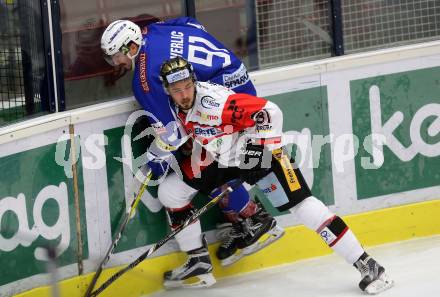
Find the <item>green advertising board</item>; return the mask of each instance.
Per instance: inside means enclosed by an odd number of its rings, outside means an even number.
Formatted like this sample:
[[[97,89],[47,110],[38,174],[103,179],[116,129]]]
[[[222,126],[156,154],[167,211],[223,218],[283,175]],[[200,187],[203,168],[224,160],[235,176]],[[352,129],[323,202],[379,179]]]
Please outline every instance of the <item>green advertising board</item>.
[[[353,125],[353,132],[360,142],[359,152],[355,159],[356,178],[358,199],[362,199],[440,185],[440,135],[436,132],[440,123],[440,67],[431,68],[378,76],[351,81],[350,85]],[[372,133],[380,135],[383,141],[373,142],[368,140]]]
[[[77,250],[77,236],[73,184],[73,180],[65,175],[64,168],[58,165],[55,160],[56,144],[54,143],[0,158],[0,257],[1,261],[0,280],[0,286],[21,279],[37,274],[46,273],[46,247],[50,246],[56,248],[58,255],[57,264],[61,266],[77,263],[78,259]],[[77,163],[77,168],[79,184],[80,213],[85,214],[81,163]],[[86,222],[83,214],[80,221],[83,246],[82,249],[83,257],[88,257]],[[70,140],[65,145],[70,148]]]

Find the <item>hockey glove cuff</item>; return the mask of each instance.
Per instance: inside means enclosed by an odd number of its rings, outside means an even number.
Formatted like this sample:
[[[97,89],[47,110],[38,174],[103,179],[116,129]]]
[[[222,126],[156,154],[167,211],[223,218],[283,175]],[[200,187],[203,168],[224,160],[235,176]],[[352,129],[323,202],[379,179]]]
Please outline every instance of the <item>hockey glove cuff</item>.
[[[155,179],[159,179],[162,175],[166,174],[169,168],[169,163],[164,159],[159,158],[156,156],[149,152],[147,154],[147,164],[149,168],[150,168]]]

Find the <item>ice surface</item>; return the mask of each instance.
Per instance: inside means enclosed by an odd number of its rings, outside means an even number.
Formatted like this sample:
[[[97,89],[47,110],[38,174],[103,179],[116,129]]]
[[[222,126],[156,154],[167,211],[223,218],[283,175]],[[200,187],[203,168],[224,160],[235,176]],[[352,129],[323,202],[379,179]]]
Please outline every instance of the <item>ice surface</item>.
[[[184,297],[188,296],[207,297],[282,297],[345,297],[366,296],[358,289],[358,283],[360,279],[360,273],[335,254],[332,255],[311,259],[237,276],[220,279],[213,287],[204,289],[184,289],[169,291],[161,291],[147,296],[154,297]],[[376,260],[384,266],[389,276],[394,279],[395,283],[394,287],[380,294],[381,297],[440,297],[440,236],[417,239],[379,246],[366,249]]]

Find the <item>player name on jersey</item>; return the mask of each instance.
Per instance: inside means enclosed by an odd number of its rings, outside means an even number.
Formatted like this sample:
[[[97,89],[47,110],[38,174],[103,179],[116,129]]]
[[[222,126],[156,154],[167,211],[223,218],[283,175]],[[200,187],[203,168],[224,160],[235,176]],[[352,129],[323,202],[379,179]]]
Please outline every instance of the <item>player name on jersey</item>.
[[[182,32],[175,31],[171,31],[171,35],[170,52],[170,58],[174,58],[178,56],[180,56],[180,58],[183,54],[184,33]]]

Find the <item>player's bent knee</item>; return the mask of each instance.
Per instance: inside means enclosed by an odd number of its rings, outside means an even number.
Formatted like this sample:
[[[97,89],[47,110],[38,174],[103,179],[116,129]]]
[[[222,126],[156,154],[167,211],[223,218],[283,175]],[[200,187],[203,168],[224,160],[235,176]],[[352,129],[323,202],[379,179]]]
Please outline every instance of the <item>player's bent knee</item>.
[[[315,196],[310,196],[304,200],[292,209],[292,211],[299,219],[301,223],[312,230],[316,231],[328,220],[335,215],[330,211],[328,207],[326,206],[319,200]]]
[[[306,199],[294,208],[294,212],[299,218],[302,223],[309,228],[317,232],[326,243],[331,247],[335,245],[343,236],[348,229],[348,227],[341,218],[330,211],[328,207],[315,197],[311,196]]]
[[[184,207],[189,204],[193,197],[197,192],[197,190],[191,187],[186,184],[174,173],[167,176],[162,183],[158,186],[158,199],[165,207],[170,208],[176,208],[176,209]]]

